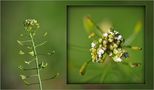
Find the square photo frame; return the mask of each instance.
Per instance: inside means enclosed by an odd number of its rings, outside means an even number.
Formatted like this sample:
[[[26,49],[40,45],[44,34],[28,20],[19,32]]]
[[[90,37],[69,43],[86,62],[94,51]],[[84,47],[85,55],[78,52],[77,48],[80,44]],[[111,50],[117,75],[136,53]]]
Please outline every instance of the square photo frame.
[[[151,88],[154,86],[152,85],[153,81],[149,79],[151,78],[149,77],[153,78],[152,73],[150,75],[149,69],[153,67],[152,66],[153,58],[148,55],[154,53],[150,50],[152,43],[148,42],[148,38],[152,39],[153,35],[148,32],[152,32],[152,24],[148,24],[153,22],[148,18],[151,16],[150,13],[152,9],[151,8],[152,4],[149,3],[151,2],[132,2],[128,1],[130,2],[81,2],[83,3],[77,2],[73,2],[69,3],[66,8],[67,10],[67,84],[80,85],[87,88],[99,88],[97,89],[104,88],[129,88],[127,89],[134,88]],[[89,57],[90,60],[91,56],[89,50],[91,42],[89,41],[88,40],[88,36],[84,30],[85,29],[83,24],[84,16],[90,16],[90,20],[92,15],[96,20],[95,25],[98,21],[102,21],[98,19],[101,19],[106,18],[109,13],[109,17],[114,21],[114,17],[115,19],[117,14],[122,15],[121,17],[122,19],[123,15],[127,15],[129,11],[129,9],[133,8],[132,9],[132,11],[130,9],[130,16],[131,15],[138,12],[134,9],[140,8],[142,13],[138,14],[139,16],[136,17],[140,17],[140,14],[141,15],[143,22],[142,33],[141,38],[142,46],[143,50],[141,55],[140,53],[140,55],[143,61],[142,66],[143,64],[142,71],[140,72],[142,75],[142,80],[136,82],[132,81],[122,81],[128,77],[123,78],[122,77],[120,82],[118,78],[114,81],[112,78],[115,78],[112,76],[113,72],[109,78],[109,75],[103,76],[106,78],[108,76],[108,80],[104,81],[98,81],[101,79],[97,78],[101,75],[97,74],[102,70],[99,70],[99,68],[103,68],[97,63],[92,63],[86,62]],[[125,30],[123,30],[123,34],[130,36]],[[86,75],[82,76],[81,70],[83,70]],[[124,23],[129,26],[131,21],[129,22]],[[123,11],[125,11],[120,13],[120,7]],[[113,12],[115,14],[115,18],[113,14]],[[141,43],[138,43],[138,45],[141,45]],[[151,60],[148,63],[147,60]],[[104,18],[103,15],[104,13],[105,13]],[[88,73],[89,71],[89,76],[87,75]],[[136,20],[132,17],[133,18],[132,20]],[[92,65],[92,64],[96,64],[97,65]],[[134,77],[129,77],[133,78],[134,81]],[[112,68],[111,73],[113,69],[114,68]],[[122,20],[125,19],[124,17]],[[117,67],[112,66],[115,68]],[[87,69],[90,68],[91,70]],[[120,19],[119,22],[121,22]]]

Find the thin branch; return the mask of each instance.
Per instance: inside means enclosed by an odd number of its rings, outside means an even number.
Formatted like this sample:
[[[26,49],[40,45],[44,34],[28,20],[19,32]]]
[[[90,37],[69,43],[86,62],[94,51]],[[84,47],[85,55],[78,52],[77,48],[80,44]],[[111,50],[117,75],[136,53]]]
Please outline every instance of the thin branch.
[[[42,81],[50,80],[55,78],[60,75],[59,74],[58,72],[57,74],[49,78],[43,79]]]
[[[31,42],[31,40],[24,40],[26,41],[22,41],[20,42],[26,43],[27,42]]]
[[[35,46],[36,48],[43,45],[47,43],[47,41],[45,41]]]
[[[37,72],[39,83],[40,90],[42,90],[42,83],[40,75],[39,65],[39,61],[38,58],[35,44],[32,33],[30,33],[31,41],[32,39],[33,50],[35,55],[33,56],[35,56],[36,64]]]
[[[53,79],[57,77],[58,75],[59,77],[59,73],[57,73],[57,74],[49,78],[41,80],[41,81],[45,81]],[[27,81],[23,80],[25,84],[29,86],[32,85],[39,84],[39,82],[30,83]]]
[[[25,69],[23,68],[22,70],[26,71],[39,69],[40,68],[33,68]]]
[[[23,61],[27,64],[29,64],[34,61],[35,61],[35,58],[34,58],[29,61]]]

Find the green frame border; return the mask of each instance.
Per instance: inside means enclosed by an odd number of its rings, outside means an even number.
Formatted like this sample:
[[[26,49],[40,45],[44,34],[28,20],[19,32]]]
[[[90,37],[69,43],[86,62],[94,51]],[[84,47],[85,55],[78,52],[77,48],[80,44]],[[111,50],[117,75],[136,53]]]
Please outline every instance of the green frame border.
[[[68,27],[69,23],[68,20],[69,14],[68,16],[69,7],[80,6],[113,6],[143,6],[144,8],[144,23],[145,21],[144,28],[144,61],[144,82],[143,84],[139,83],[140,84],[136,83],[122,84],[121,83],[117,84],[87,84],[73,83],[69,83],[68,80],[68,64],[67,67],[67,73],[66,78],[67,84],[72,85],[81,85],[87,89],[92,89],[96,88],[97,89],[101,89],[107,87],[108,87],[108,89],[118,88],[123,89],[132,89],[130,88],[139,89],[150,89],[154,88],[153,85],[153,52],[153,1],[115,1],[117,2],[113,1],[90,1],[92,2],[85,1],[81,2],[76,1],[72,2],[67,3],[66,8],[66,17],[67,23],[66,27],[67,31],[67,49],[68,51],[69,44],[68,46],[69,38],[69,32]],[[69,53],[67,50],[67,60],[66,64],[68,61],[68,57]],[[88,85],[93,86],[93,88],[89,87],[86,86],[90,86]]]

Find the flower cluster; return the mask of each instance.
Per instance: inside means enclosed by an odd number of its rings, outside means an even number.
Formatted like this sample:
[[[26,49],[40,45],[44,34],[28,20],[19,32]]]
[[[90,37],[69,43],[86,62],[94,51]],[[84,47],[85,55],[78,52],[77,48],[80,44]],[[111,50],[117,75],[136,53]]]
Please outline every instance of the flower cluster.
[[[102,37],[98,38],[98,40],[94,40],[91,44],[91,50],[90,48],[92,59],[92,61],[95,62],[102,63],[105,58],[107,54],[109,56],[112,57],[115,62],[121,62],[123,59],[128,57],[128,55],[127,51],[123,48],[122,47],[123,42],[124,44],[124,39],[122,35],[118,32],[114,30],[110,31],[111,30],[107,31],[109,32],[103,33]]]
[[[26,19],[24,23],[24,26],[27,31],[32,31],[38,29],[40,27],[38,22],[36,21],[38,20],[32,19]]]

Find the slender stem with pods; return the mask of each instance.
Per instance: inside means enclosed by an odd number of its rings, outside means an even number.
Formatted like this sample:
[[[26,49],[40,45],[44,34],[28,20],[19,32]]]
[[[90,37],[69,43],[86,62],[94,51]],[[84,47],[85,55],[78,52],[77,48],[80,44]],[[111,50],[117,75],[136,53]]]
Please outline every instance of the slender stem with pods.
[[[40,90],[42,90],[42,83],[40,73],[39,65],[39,61],[36,49],[36,47],[32,33],[30,33],[30,36],[32,43],[34,53],[35,59],[37,70],[37,75],[38,77]]]

